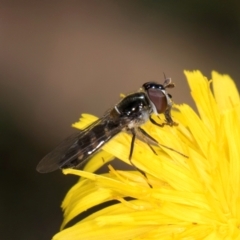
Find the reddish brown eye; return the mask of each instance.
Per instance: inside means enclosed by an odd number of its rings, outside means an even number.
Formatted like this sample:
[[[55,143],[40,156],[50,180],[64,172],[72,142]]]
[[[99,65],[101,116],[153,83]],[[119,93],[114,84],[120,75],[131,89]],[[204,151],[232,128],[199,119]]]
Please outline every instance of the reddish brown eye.
[[[147,90],[148,96],[149,98],[156,108],[158,113],[161,114],[159,113],[164,113],[167,107],[167,101],[166,97],[163,92],[159,89],[157,89],[151,88]]]

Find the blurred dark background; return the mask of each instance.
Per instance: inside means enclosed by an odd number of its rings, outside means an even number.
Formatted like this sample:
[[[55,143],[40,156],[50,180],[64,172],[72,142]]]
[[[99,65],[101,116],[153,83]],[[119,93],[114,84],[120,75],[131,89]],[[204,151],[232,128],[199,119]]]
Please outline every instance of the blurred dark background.
[[[153,80],[163,82],[163,72],[175,82],[177,87],[171,91],[176,103],[186,102],[192,104],[183,72],[184,69],[190,70],[199,69],[209,78],[212,70],[230,74],[237,82],[240,78],[239,64],[240,52],[240,10],[238,1],[201,0],[197,1],[146,0],[70,1],[10,1],[0,1],[0,151],[0,184],[1,188],[0,207],[0,239],[48,240],[58,231],[62,220],[60,205],[67,191],[77,179],[72,176],[65,176],[59,171],[49,174],[40,174],[35,171],[36,165],[45,154],[52,150],[55,145],[74,131],[70,127],[84,111],[99,116],[118,101],[120,93],[126,93],[137,90],[143,82]]]

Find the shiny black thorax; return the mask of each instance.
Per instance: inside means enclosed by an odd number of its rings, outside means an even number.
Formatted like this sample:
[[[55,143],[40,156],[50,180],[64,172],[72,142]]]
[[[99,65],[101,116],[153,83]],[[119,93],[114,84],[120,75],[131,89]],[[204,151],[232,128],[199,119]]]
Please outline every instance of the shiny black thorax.
[[[152,108],[150,102],[148,98],[144,92],[138,92],[129,95],[124,98],[117,104],[115,106],[112,111],[110,115],[113,115],[120,120],[120,124],[126,126],[124,127],[128,127],[132,128],[131,126],[127,126],[134,124],[134,128],[142,124],[147,121],[149,116],[152,112]]]
[[[145,93],[141,92],[137,92],[139,93],[134,93],[127,96],[120,102],[115,106],[118,110],[122,116],[128,116],[130,117],[132,115],[136,116],[135,114],[139,113],[143,110],[148,110],[152,107],[151,106],[150,102]]]

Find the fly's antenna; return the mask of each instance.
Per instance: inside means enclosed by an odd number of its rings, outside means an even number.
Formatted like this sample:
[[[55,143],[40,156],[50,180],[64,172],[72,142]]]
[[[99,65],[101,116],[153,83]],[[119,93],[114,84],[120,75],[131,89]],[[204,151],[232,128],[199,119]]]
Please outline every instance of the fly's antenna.
[[[167,78],[164,72],[163,71],[164,79],[164,83],[163,84],[164,88],[174,88],[175,87],[174,82],[173,84],[171,78]]]

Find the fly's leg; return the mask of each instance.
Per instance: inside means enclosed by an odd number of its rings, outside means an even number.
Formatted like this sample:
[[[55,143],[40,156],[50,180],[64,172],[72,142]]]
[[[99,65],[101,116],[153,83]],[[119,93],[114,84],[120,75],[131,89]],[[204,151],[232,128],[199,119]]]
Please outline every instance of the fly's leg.
[[[172,120],[171,113],[171,107],[172,106],[168,107],[164,113],[166,121],[165,123],[157,123],[150,115],[149,119],[151,122],[153,124],[159,127],[164,127],[165,125],[174,126],[178,126],[178,123],[177,123]]]
[[[165,114],[166,121],[165,123],[161,123],[161,124],[156,122],[152,117],[149,117],[149,119],[151,122],[153,124],[159,127],[164,127],[165,125],[174,126],[178,126],[178,123],[174,122],[171,117],[170,112],[169,110],[169,114],[166,110],[164,114]]]
[[[147,178],[146,173],[137,167],[135,165],[132,161],[132,156],[134,148],[134,144],[136,137],[136,133],[134,129],[131,129],[132,137],[131,143],[129,156],[129,160],[132,166],[138,171],[148,180]],[[152,187],[149,183],[148,181],[147,182],[150,187],[151,189]]]
[[[134,143],[136,138],[136,134],[134,130],[132,129],[131,128],[132,137],[130,149],[129,158],[130,163],[134,166],[134,165],[131,160],[134,148]]]
[[[171,114],[171,110],[172,106],[169,106],[164,113],[166,121],[165,125],[176,126],[178,126],[178,123],[174,122],[172,119]]]
[[[158,123],[150,116],[149,118],[151,122],[152,123],[157,126],[161,127],[165,127],[163,126],[167,124],[168,123],[161,123],[163,124]]]
[[[158,155],[152,146],[153,145],[157,146],[159,145],[157,141],[144,130],[140,127],[139,126],[136,130],[135,128],[135,132],[137,136],[139,139],[144,141],[149,147],[155,155]]]
[[[138,129],[137,127],[137,133],[139,138],[144,140],[144,142],[146,142],[156,155],[157,155],[153,148],[152,148],[150,144],[158,146],[160,146],[169,150],[177,153],[186,158],[187,158],[189,157],[184,154],[172,148],[162,144],[158,143],[153,137],[149,135],[146,131],[139,127]]]

